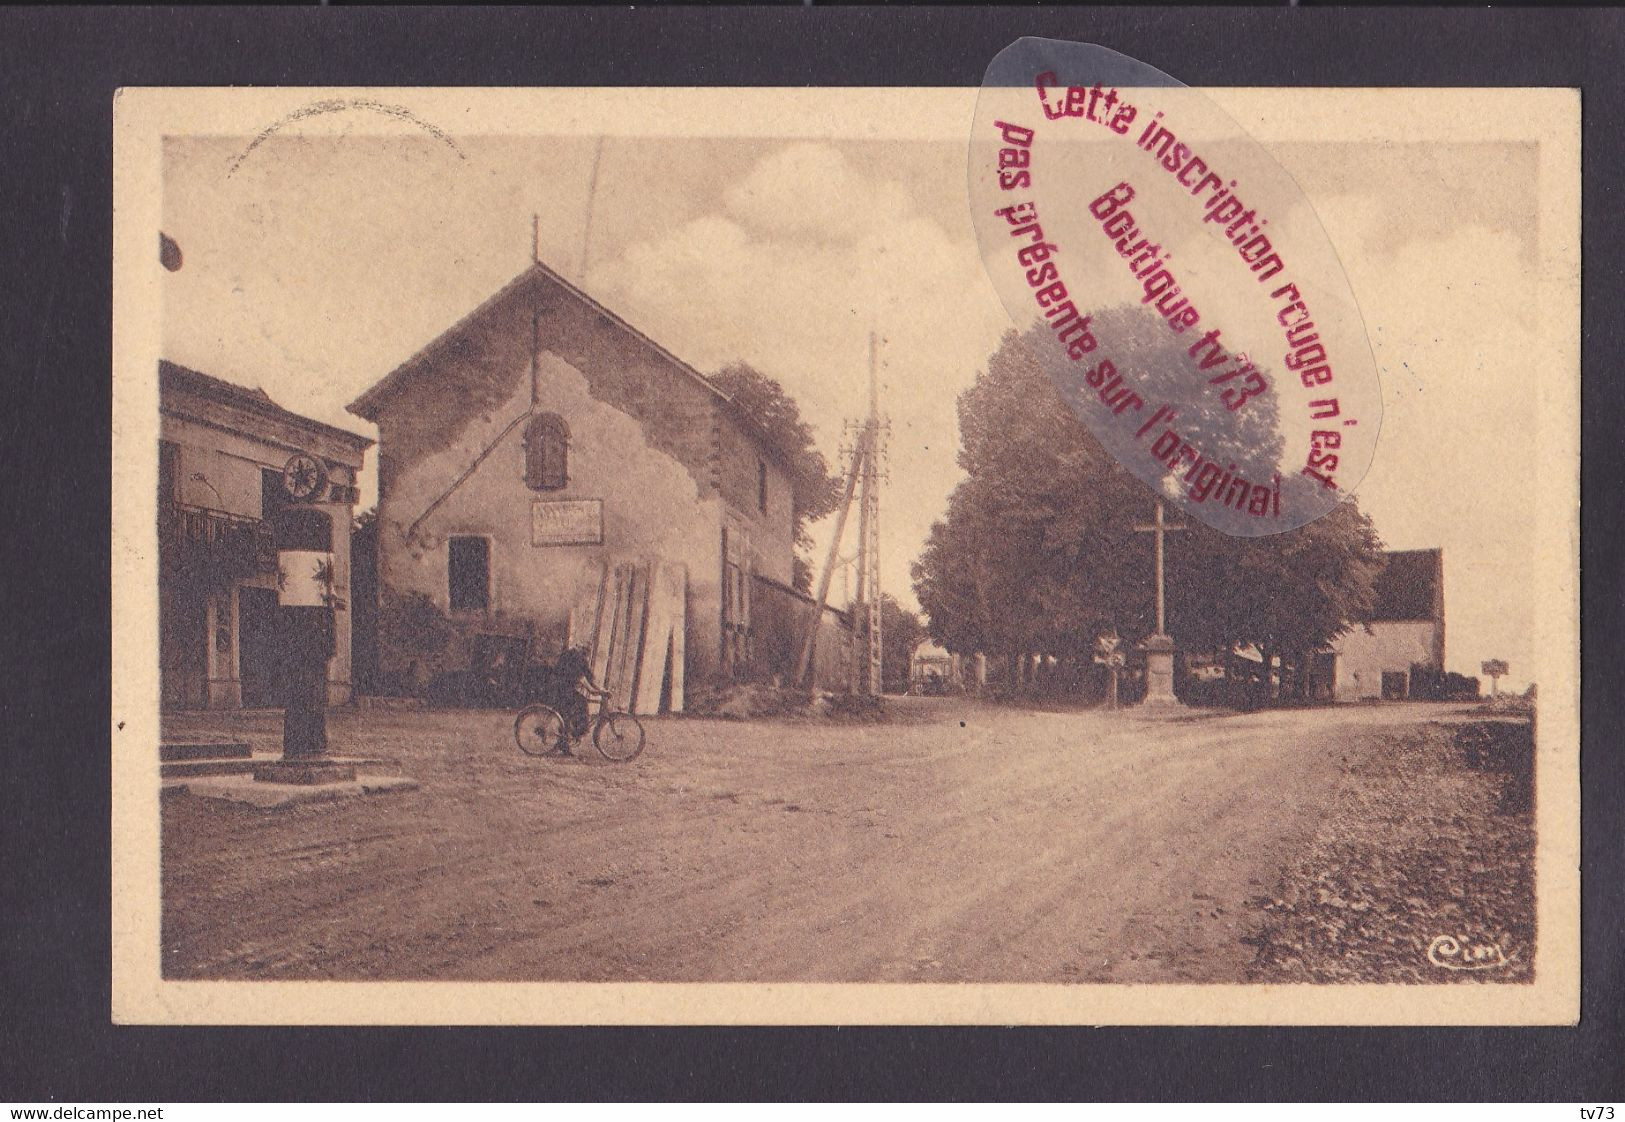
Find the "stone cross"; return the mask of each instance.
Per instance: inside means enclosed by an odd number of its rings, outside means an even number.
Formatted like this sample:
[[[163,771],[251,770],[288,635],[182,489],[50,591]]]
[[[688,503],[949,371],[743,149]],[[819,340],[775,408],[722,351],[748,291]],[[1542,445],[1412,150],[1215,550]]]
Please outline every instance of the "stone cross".
[[[1154,523],[1137,525],[1132,528],[1137,532],[1146,532],[1155,534],[1155,603],[1156,635],[1165,637],[1164,538],[1167,533],[1184,530],[1186,525],[1164,522],[1164,501],[1159,497],[1156,502]]]

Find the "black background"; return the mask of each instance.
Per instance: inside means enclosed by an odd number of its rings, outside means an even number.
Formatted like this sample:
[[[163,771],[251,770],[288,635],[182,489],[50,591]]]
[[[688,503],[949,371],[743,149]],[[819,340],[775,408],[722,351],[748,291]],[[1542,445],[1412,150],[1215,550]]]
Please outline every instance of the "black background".
[[[1594,10],[1005,8],[543,9],[19,9],[0,14],[0,96],[3,100],[5,400],[1,433],[5,618],[0,862],[7,899],[0,925],[0,1098],[14,1101],[413,1100],[714,1098],[1045,1099],[1620,1100],[1625,1077],[1621,976],[1625,965],[1620,696],[1622,428],[1619,421],[1621,94],[1625,27],[1616,13]],[[976,85],[993,54],[1022,34],[1098,42],[1151,63],[1190,85],[1562,86],[1583,88],[1585,252],[1583,635],[1584,1007],[1579,1029],[1095,1029],[1049,1028],[565,1029],[118,1028],[109,1024],[109,605],[111,129],[113,90],[123,85]],[[1534,465],[1506,463],[1484,448],[1484,484]],[[1541,355],[1507,355],[1535,378],[1547,376]]]

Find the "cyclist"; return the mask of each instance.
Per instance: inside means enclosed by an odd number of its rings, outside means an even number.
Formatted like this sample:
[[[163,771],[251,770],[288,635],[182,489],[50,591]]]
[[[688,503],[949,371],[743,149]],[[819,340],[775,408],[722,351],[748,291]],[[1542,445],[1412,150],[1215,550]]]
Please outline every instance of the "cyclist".
[[[553,677],[558,711],[564,719],[564,728],[561,732],[557,750],[564,755],[572,755],[570,744],[586,733],[589,723],[587,702],[589,697],[603,699],[608,697],[608,693],[599,687],[592,675],[586,648],[578,646],[568,648],[561,653],[555,664]]]

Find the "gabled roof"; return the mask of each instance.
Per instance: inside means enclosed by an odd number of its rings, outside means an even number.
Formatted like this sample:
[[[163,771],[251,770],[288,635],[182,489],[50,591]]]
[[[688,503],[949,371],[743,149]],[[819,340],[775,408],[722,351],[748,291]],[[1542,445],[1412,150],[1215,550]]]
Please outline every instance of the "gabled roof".
[[[453,341],[466,333],[475,325],[507,305],[545,285],[554,287],[566,293],[652,349],[723,402],[731,399],[701,373],[544,264],[538,260],[473,310],[349,404],[347,411],[375,422],[384,402],[404,385],[412,375],[430,363]]]
[[[163,408],[165,395],[170,392],[186,392],[274,420],[328,436],[361,451],[373,445],[373,439],[293,412],[275,403],[264,390],[258,387],[251,389],[208,375],[162,358],[159,362],[160,408]]]
[[[1442,551],[1437,549],[1388,552],[1386,556],[1386,565],[1374,582],[1375,600],[1371,617],[1373,621],[1399,621],[1434,620],[1439,609],[1442,574]]]

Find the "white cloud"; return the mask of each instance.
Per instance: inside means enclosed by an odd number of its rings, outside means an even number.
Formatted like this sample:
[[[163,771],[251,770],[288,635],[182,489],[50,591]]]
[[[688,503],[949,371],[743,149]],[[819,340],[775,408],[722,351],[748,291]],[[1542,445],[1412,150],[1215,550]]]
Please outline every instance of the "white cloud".
[[[857,171],[837,148],[828,144],[806,142],[787,144],[756,162],[750,173],[726,191],[724,199],[728,212],[747,225],[765,234],[810,237],[837,243],[856,241],[869,232],[906,218],[913,209],[907,191],[897,182],[868,178]]]

